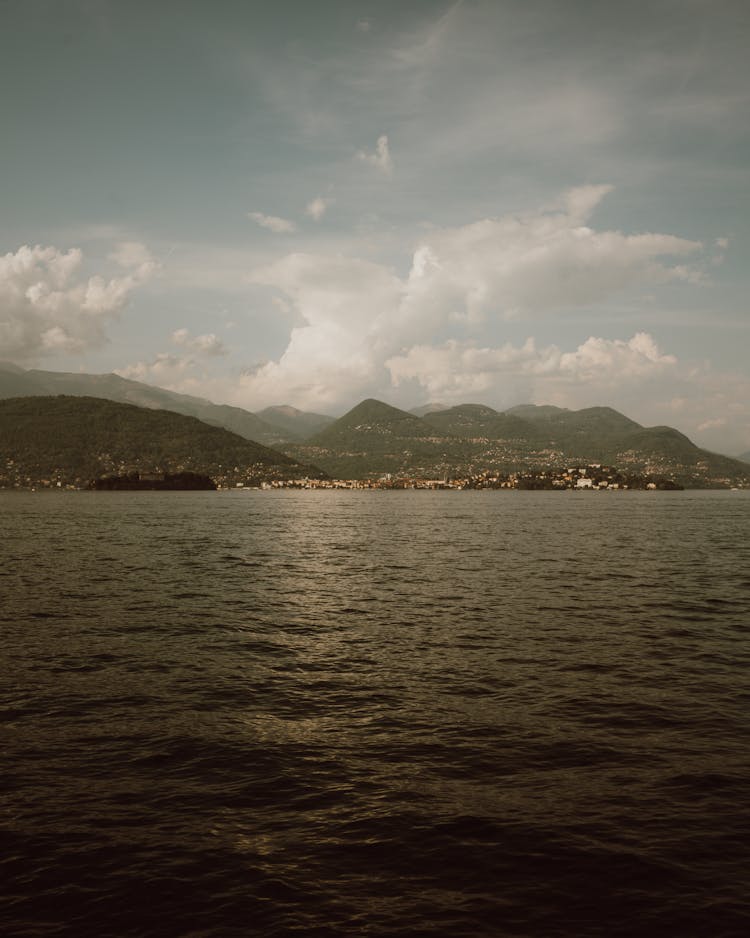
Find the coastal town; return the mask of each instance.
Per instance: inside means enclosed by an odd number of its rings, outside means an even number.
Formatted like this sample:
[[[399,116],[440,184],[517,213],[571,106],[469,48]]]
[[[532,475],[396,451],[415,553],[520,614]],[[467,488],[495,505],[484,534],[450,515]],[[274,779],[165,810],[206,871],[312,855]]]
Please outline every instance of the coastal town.
[[[494,490],[503,489],[532,490],[575,490],[579,491],[596,490],[680,490],[684,487],[666,477],[622,472],[616,469],[598,464],[586,466],[576,466],[558,470],[530,471],[506,474],[488,472],[466,476],[446,476],[442,478],[398,477],[388,474],[375,479],[311,479],[279,480],[261,483],[260,489],[290,489],[359,490],[368,489],[391,490]],[[242,482],[235,487],[244,488]]]
[[[358,479],[262,477],[254,466],[244,470],[239,467],[215,475],[209,480],[211,487],[220,490],[274,490],[285,489],[308,490],[497,490],[501,489],[536,490],[678,490],[684,488],[666,475],[638,474],[598,464],[553,469],[531,470],[505,474],[494,471],[454,475],[446,474],[440,478],[386,474],[371,478]],[[155,471],[137,473],[132,467],[120,466],[97,479],[71,478],[62,471],[35,475],[20,473],[12,460],[8,460],[5,466],[0,468],[0,489],[57,490],[72,490],[128,488],[152,488],[162,490],[169,488],[170,473]],[[140,478],[138,485],[115,484],[117,480],[125,481]],[[184,480],[177,487],[186,488]],[[200,488],[209,488],[203,483]]]

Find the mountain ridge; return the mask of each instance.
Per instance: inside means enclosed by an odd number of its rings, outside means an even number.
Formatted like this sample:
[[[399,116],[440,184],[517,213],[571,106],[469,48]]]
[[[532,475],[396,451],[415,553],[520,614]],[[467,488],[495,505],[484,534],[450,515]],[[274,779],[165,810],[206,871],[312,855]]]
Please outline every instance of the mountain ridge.
[[[0,361],[0,399],[24,396],[46,396],[64,394],[75,396],[89,396],[156,409],[164,409],[200,419],[215,426],[220,426],[249,440],[271,446],[291,440],[305,439],[306,434],[297,432],[291,436],[283,426],[276,425],[245,409],[225,404],[216,404],[203,398],[171,391],[114,374],[93,374],[45,371],[38,369],[25,370]]]
[[[700,448],[677,429],[662,426],[644,427],[611,407],[596,406],[575,411],[549,406],[540,411],[521,410],[534,416],[528,420],[510,412],[502,413],[482,404],[465,404],[419,417],[371,398],[361,402],[327,428],[304,443],[283,448],[297,459],[312,461],[336,477],[362,478],[380,474],[420,475],[430,477],[498,471],[544,470],[562,465],[602,464],[663,475],[687,486],[700,487],[750,481],[750,473],[744,463]]]
[[[373,398],[364,399],[339,418],[301,411],[290,405],[273,405],[256,414],[230,405],[223,405],[112,375],[89,375],[24,369],[8,363],[0,363],[0,399],[10,397],[16,388],[32,388],[33,397],[71,387],[77,397],[93,389],[97,398],[173,411],[237,433],[246,440],[273,446],[303,463],[313,463],[339,477],[358,478],[390,473],[430,476],[472,472],[501,467],[509,471],[564,462],[583,464],[594,461],[669,472],[686,485],[728,484],[743,477],[747,462],[701,449],[684,434],[668,426],[644,427],[611,407],[598,405],[573,411],[553,405],[518,405],[502,412],[479,402],[438,409],[435,403],[417,409],[422,417]]]
[[[189,416],[169,411],[116,402],[104,398],[64,395],[50,397],[34,396],[0,399],[0,485],[7,487],[28,487],[44,481],[55,485],[80,487],[105,474],[121,474],[132,471],[177,473],[187,471],[209,476],[216,482],[227,485],[287,477],[298,478],[323,474],[318,467],[301,464],[291,457]]]
[[[291,439],[305,439],[334,422],[336,418],[326,415],[303,411],[290,405],[274,405],[257,412],[256,416],[265,421],[271,426],[285,430]]]

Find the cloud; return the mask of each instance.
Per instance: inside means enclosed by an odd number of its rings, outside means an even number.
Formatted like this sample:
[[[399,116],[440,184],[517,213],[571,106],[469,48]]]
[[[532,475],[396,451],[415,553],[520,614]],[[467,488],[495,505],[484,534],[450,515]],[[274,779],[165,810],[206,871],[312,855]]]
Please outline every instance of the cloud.
[[[461,227],[433,231],[416,252],[410,281],[421,296],[428,292],[434,305],[451,305],[454,316],[478,321],[489,314],[509,319],[534,311],[591,305],[634,283],[685,280],[696,283],[701,273],[685,265],[671,266],[663,264],[662,257],[688,255],[699,251],[702,244],[664,234],[625,235],[616,231],[597,231],[588,225],[589,216],[610,187],[585,187],[568,192],[563,210],[481,220]]]
[[[677,364],[675,356],[662,354],[652,336],[648,333],[640,332],[627,341],[612,340],[590,337],[573,352],[561,355],[559,363],[560,372],[584,380],[613,378],[618,381],[625,379],[639,379],[655,372],[671,368]]]
[[[107,279],[101,275],[83,276],[81,271],[84,261],[83,253],[77,248],[64,251],[52,246],[25,246],[0,258],[0,347],[5,357],[22,362],[58,352],[76,353],[100,346],[107,341],[105,325],[122,311],[134,289],[150,277],[159,266],[143,245],[130,242],[120,244],[110,259],[129,271],[122,276]]]
[[[629,382],[643,382],[674,368],[678,363],[674,356],[662,354],[652,336],[641,332],[626,340],[590,337],[573,352],[562,352],[555,344],[539,349],[532,337],[519,347],[507,343],[499,347],[479,347],[475,343],[450,340],[439,346],[415,345],[404,354],[392,357],[385,362],[395,387],[409,381],[432,399],[436,397],[456,402],[478,393],[490,393],[495,400],[511,397],[520,377],[526,393],[537,399],[549,401],[559,396],[563,384],[586,382],[589,394],[596,388],[603,393]]]
[[[571,225],[576,223],[583,224],[587,221],[604,197],[613,191],[614,186],[607,184],[598,185],[584,185],[567,190],[557,202],[552,204],[553,209],[561,209]]]
[[[248,217],[253,220],[260,226],[278,234],[285,233],[292,233],[296,231],[297,227],[295,223],[289,220],[275,216],[271,216],[258,212],[249,212]]]
[[[151,272],[156,266],[153,258],[147,248],[141,242],[125,241],[119,243],[114,251],[110,253],[109,258],[114,261],[121,267],[127,269],[136,269],[143,277]]]
[[[318,221],[323,217],[326,212],[331,200],[318,196],[309,202],[306,207],[305,213],[316,221]]]
[[[139,381],[177,392],[219,401],[227,399],[227,379],[217,380],[202,368],[202,363],[190,355],[175,355],[168,352],[158,352],[151,360],[142,360],[115,370],[116,374],[127,379]]]
[[[438,345],[418,344],[385,361],[393,384],[404,401],[444,400],[448,405],[477,400],[504,409],[517,403],[553,404],[574,409],[607,403],[645,425],[677,423],[697,444],[719,452],[738,453],[750,448],[750,382],[746,375],[715,372],[708,363],[694,364],[662,351],[651,334],[639,331],[629,339],[608,339],[592,335],[569,352],[553,344],[540,347],[532,337],[520,345],[481,346],[477,342],[449,340]]]
[[[365,19],[359,20],[356,25],[356,29],[358,32],[367,33],[372,29],[372,25],[370,21]]]
[[[392,175],[394,166],[389,147],[388,135],[381,135],[377,141],[374,153],[362,150],[357,153],[357,158],[378,170],[387,176]]]
[[[174,344],[178,345],[198,354],[209,356],[219,356],[228,354],[228,351],[221,340],[213,333],[205,334],[192,337],[187,329],[182,328],[173,332],[171,337]]]
[[[602,303],[628,287],[675,281],[695,282],[697,268],[667,262],[700,252],[701,244],[666,234],[627,235],[617,231],[599,231],[590,226],[590,215],[609,190],[609,186],[588,186],[570,191],[551,208],[522,215],[483,219],[463,226],[431,230],[415,248],[409,273],[402,277],[380,264],[340,255],[291,254],[251,274],[251,282],[272,288],[284,297],[299,320],[282,355],[245,375],[241,391],[249,406],[294,397],[305,406],[329,406],[370,393],[387,393],[410,379],[416,390],[447,397],[451,387],[457,394],[490,390],[502,367],[510,366],[527,377],[555,372],[561,382],[585,381],[595,374],[605,383],[608,375],[643,375],[673,363],[644,332],[627,341],[590,338],[571,353],[525,345],[521,349],[484,342],[510,319],[529,319]]]
[[[727,417],[722,417],[720,418],[714,418],[706,420],[699,424],[697,428],[699,432],[704,432],[708,430],[725,427],[727,423]]]
[[[391,357],[385,363],[395,388],[410,383],[416,398],[443,399],[450,403],[458,403],[496,390],[499,378],[540,373],[559,364],[559,352],[555,347],[538,351],[531,337],[522,347],[515,347],[509,343],[495,348],[481,347],[451,339],[440,345],[414,345],[402,354]]]
[[[115,373],[129,379],[149,382],[154,381],[168,387],[179,377],[184,376],[196,363],[188,357],[175,356],[165,352],[156,354],[153,360],[149,362],[141,361],[121,369],[117,369]]]
[[[378,380],[382,356],[382,317],[398,307],[402,289],[400,281],[383,266],[366,261],[337,256],[293,254],[252,274],[251,282],[268,286],[281,291],[305,325],[293,327],[287,348],[278,361],[272,361],[252,370],[241,381],[241,393],[255,401],[275,403],[284,395],[312,402],[325,401],[329,403],[340,395],[344,396],[354,388]]]

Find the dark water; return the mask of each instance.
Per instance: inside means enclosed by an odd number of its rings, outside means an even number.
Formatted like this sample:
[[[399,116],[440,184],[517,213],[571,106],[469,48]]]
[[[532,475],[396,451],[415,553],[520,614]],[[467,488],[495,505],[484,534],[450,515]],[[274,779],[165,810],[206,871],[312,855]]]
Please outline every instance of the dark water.
[[[444,935],[449,936],[744,935],[750,933],[750,672],[750,493],[258,493],[1,493],[2,774],[1,933],[6,936]]]

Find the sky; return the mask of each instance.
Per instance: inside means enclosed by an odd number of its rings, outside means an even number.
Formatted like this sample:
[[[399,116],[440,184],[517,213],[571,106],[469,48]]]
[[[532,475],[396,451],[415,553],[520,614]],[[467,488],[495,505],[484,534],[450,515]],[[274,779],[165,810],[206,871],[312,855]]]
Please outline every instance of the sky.
[[[0,166],[0,360],[56,371],[108,372],[255,411],[279,403],[337,416],[368,396],[402,407],[482,402],[502,410],[521,403],[614,407],[645,425],[674,425],[700,445],[731,455],[750,450],[750,255],[750,5],[744,0],[398,0],[282,0],[278,3],[228,0],[0,0]]]

